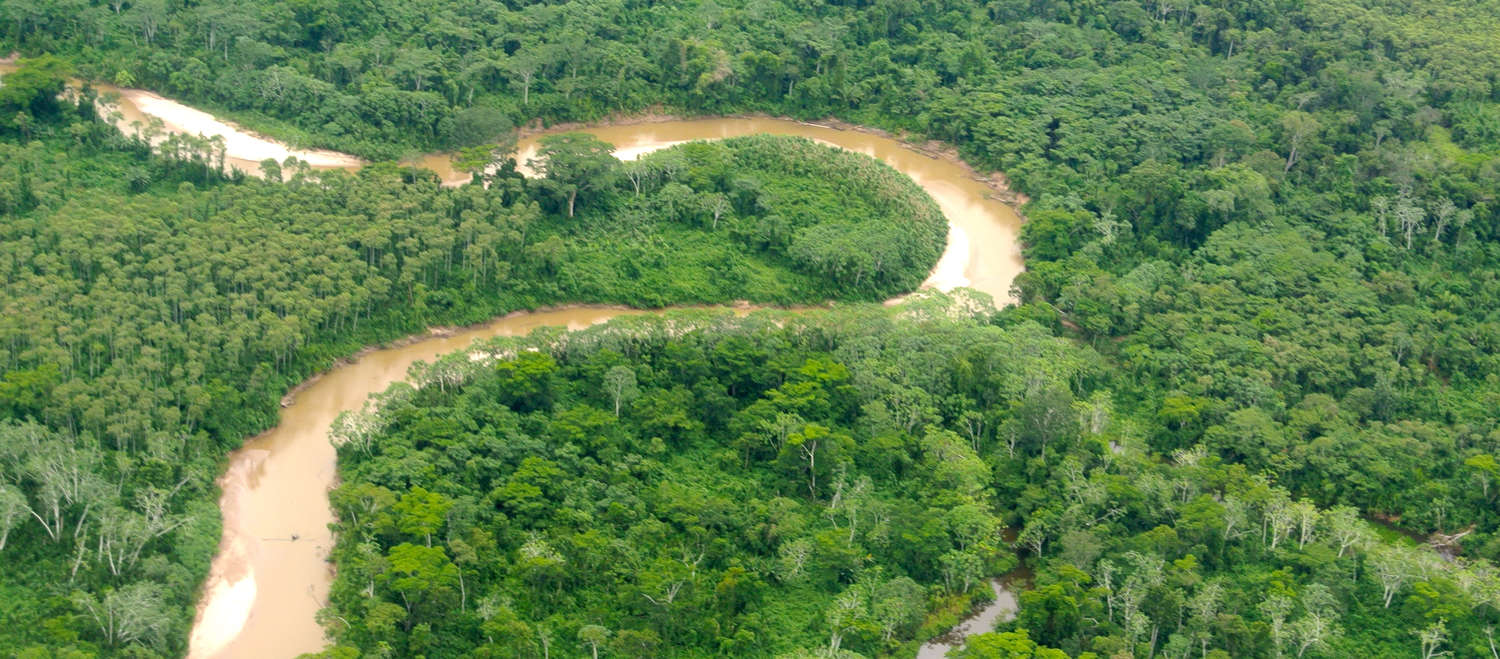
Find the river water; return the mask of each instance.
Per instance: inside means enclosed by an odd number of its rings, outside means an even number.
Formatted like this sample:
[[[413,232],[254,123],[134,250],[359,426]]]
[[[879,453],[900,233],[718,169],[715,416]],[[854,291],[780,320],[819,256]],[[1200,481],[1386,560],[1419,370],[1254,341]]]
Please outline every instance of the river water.
[[[332,421],[342,411],[360,409],[368,396],[404,378],[411,364],[466,347],[476,339],[524,334],[540,326],[586,327],[619,315],[647,312],[595,307],[512,314],[484,326],[367,352],[311,381],[290,396],[278,425],[235,451],[220,482],[224,531],[190,638],[190,657],[287,657],[323,649],[326,638],[314,615],[325,604],[333,572],[326,558],[333,541],[327,526],[333,519],[327,496],[336,479],[336,454],[327,437]],[[992,197],[995,190],[957,161],[920,152],[894,139],[866,132],[773,118],[724,118],[615,125],[583,129],[615,146],[617,158],[628,159],[681,142],[765,133],[799,136],[876,157],[915,180],[938,204],[950,224],[948,246],[924,287],[945,290],[966,286],[987,293],[1001,303],[1012,301],[1010,282],[1024,269],[1018,239],[1021,220],[1012,208]],[[296,149],[248,132],[201,111],[145,91],[94,84],[111,99],[123,130],[158,118],[164,131],[224,137],[228,164],[258,174],[260,159],[294,156],[320,169],[359,167],[359,159],[337,152]],[[996,601],[975,619],[978,631],[987,631],[996,619],[1015,611],[1015,598],[996,581]],[[430,154],[413,161],[434,170],[450,185],[468,179],[453,169],[446,154]],[[518,161],[524,164],[536,151],[536,134],[518,142]],[[940,656],[942,646],[928,645],[921,656]],[[12,67],[0,61],[0,75]]]
[[[259,175],[261,161],[271,157],[281,163],[290,155],[308,163],[315,169],[347,168],[360,166],[363,161],[350,155],[327,150],[297,149],[244,130],[230,122],[219,119],[210,114],[145,90],[121,88],[106,83],[94,82],[90,86],[99,93],[100,114],[120,128],[126,135],[136,135],[148,127],[154,119],[162,122],[153,142],[158,143],[171,133],[210,137],[219,135],[225,138],[226,167],[234,167],[250,174]],[[13,56],[0,60],[0,75],[13,71],[16,66]],[[76,90],[84,83],[70,79],[70,88]]]
[[[411,364],[464,348],[483,337],[523,335],[541,326],[565,326],[577,330],[625,313],[645,312],[583,307],[563,310],[513,314],[477,328],[415,341],[402,347],[370,351],[316,379],[291,396],[277,427],[251,440],[231,455],[229,467],[221,481],[224,529],[219,555],[215,558],[190,639],[190,657],[280,658],[323,649],[325,635],[313,617],[326,601],[333,568],[326,560],[333,541],[327,526],[333,519],[327,495],[335,480],[336,454],[328,439],[329,427],[340,412],[360,409],[368,396],[404,378]]]
[[[950,651],[962,646],[966,637],[991,632],[997,623],[1014,620],[1019,609],[1018,599],[1012,588],[1012,582],[1004,577],[993,579],[989,582],[993,593],[994,599],[984,607],[952,628],[946,633],[920,646],[915,659],[942,659]]]

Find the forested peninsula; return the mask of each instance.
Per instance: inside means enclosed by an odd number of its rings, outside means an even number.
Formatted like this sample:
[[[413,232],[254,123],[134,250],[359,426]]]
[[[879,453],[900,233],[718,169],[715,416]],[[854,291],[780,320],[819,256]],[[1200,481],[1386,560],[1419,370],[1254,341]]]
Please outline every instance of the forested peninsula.
[[[869,158],[794,138],[758,137],[682,145],[626,165],[611,157],[609,146],[582,134],[548,138],[533,163],[545,176],[529,180],[516,173],[513,159],[481,185],[445,189],[429,171],[374,166],[352,174],[293,168],[284,184],[222,173],[206,150],[154,156],[142,139],[125,137],[99,121],[90,102],[57,102],[63,80],[44,62],[7,78],[7,92],[50,69],[28,104],[41,119],[26,146],[0,146],[12,210],[0,236],[6,272],[3,332],[7,365],[0,394],[8,419],[0,428],[0,473],[3,477],[6,620],[53,620],[53,627],[14,628],[14,642],[182,652],[201,576],[219,538],[212,494],[225,450],[276,421],[277,402],[290,386],[362,346],[403,336],[434,324],[470,324],[515,310],[567,303],[616,303],[649,308],[675,304],[818,304],[828,300],[879,300],[916,288],[941,253],[947,225],[931,200],[913,182]]]
[[[1460,0],[1278,0],[1192,3],[1167,0],[956,0],[632,2],[8,0],[0,48],[26,57],[0,88],[0,310],[0,652],[49,656],[180,654],[217,531],[213,481],[226,449],[275,421],[275,400],[297,380],[360,347],[414,331],[567,300],[652,306],[749,298],[777,304],[880,299],[915,286],[941,250],[941,218],[897,174],[806,143],[765,138],[684,146],[628,167],[583,136],[553,139],[556,166],[530,181],[490,145],[518,127],[638,114],[831,116],[951,147],[977,168],[1001,170],[1029,200],[1019,304],[996,312],[939,298],[796,315],[668,317],[497,344],[384,394],[381,408],[340,426],[339,577],[325,618],[336,654],[527,656],[904,656],[990,594],[984,580],[1024,563],[1030,575],[1017,618],[955,652],[958,657],[1102,656],[1500,656],[1500,152],[1500,6]],[[379,163],[352,174],[268,163],[281,184],[221,170],[212,143],[181,138],[156,151],[99,120],[89,90],[58,100],[66,75],[158,90],[300,146],[337,148]],[[489,184],[442,190],[432,174],[393,161],[452,148]]]

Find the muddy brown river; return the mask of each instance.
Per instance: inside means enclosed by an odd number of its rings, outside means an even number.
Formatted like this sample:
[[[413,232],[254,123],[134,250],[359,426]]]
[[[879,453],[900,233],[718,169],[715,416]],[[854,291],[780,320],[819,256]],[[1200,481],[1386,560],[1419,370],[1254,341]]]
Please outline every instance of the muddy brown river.
[[[333,541],[327,526],[333,519],[327,496],[336,476],[336,453],[327,436],[332,422],[340,412],[360,409],[369,395],[405,378],[411,364],[463,348],[478,338],[524,334],[542,325],[579,329],[624,314],[648,313],[582,306],[571,309],[512,314],[475,329],[408,342],[401,346],[369,351],[302,386],[283,410],[279,425],[235,450],[220,484],[224,527],[220,547],[204,589],[190,639],[189,657],[290,657],[323,649],[326,636],[315,615],[325,605],[333,568],[326,560]],[[1021,220],[1011,207],[993,198],[995,190],[956,161],[919,152],[897,140],[865,132],[773,118],[726,118],[653,122],[583,129],[616,146],[616,156],[627,160],[677,143],[764,133],[799,136],[876,157],[915,180],[937,203],[950,223],[948,247],[923,287],[945,290],[966,286],[991,295],[998,303],[1009,302],[1011,281],[1024,269],[1018,239]],[[148,92],[96,84],[111,99],[122,130],[159,120],[163,131],[225,137],[226,163],[257,174],[261,159],[294,156],[320,169],[361,166],[359,159],[335,152],[296,149],[246,131],[203,112]],[[414,161],[438,172],[448,183],[461,183],[467,176],[453,171],[446,154],[431,154]],[[537,135],[518,143],[518,159],[522,164],[535,152]],[[1004,615],[1006,604],[1000,604],[990,616]],[[10,68],[0,61],[0,75]]]
[[[340,412],[360,409],[368,396],[404,378],[413,363],[465,348],[475,339],[525,334],[540,326],[563,326],[580,329],[625,313],[645,313],[604,308],[576,308],[564,310],[513,314],[479,328],[421,340],[402,347],[371,351],[319,377],[294,394],[277,427],[251,440],[232,454],[228,470],[220,481],[224,532],[192,632],[189,657],[277,658],[318,651],[325,646],[323,630],[315,621],[315,613],[324,605],[333,573],[326,559],[333,541],[327,526],[333,519],[327,495],[334,482],[336,454],[328,438],[329,427]]]

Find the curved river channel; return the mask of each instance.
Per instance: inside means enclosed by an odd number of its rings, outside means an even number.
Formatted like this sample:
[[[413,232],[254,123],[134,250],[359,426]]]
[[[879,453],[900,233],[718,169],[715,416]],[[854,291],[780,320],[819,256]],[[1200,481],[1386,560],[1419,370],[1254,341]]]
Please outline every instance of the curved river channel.
[[[586,327],[620,315],[651,312],[613,308],[577,307],[557,310],[515,313],[475,328],[408,341],[397,347],[370,350],[310,381],[285,399],[280,424],[234,451],[220,483],[224,531],[191,634],[189,656],[275,658],[322,650],[327,642],[315,616],[326,600],[333,572],[326,559],[333,542],[328,526],[334,519],[326,496],[336,480],[336,453],[327,436],[333,419],[342,412],[361,408],[368,396],[404,378],[413,363],[467,347],[473,340],[502,335],[520,335],[542,326]],[[956,160],[922,153],[895,139],[856,130],[772,118],[727,118],[652,122],[580,129],[615,145],[617,158],[628,159],[681,142],[765,133],[800,136],[875,157],[912,178],[937,202],[950,224],[948,247],[923,288],[969,287],[991,295],[999,303],[1011,301],[1010,284],[1023,267],[1018,238],[1021,219],[1011,207],[994,198],[995,188]],[[319,169],[361,167],[362,161],[342,153],[294,149],[247,132],[203,112],[148,92],[96,84],[95,88],[108,95],[122,128],[161,120],[161,131],[225,137],[226,163],[255,174],[261,159],[294,156]],[[438,172],[449,185],[465,182],[466,175],[454,172],[445,154],[431,154],[415,162]],[[1014,611],[1014,598],[997,586],[997,602],[983,612],[989,621]],[[523,163],[535,152],[537,134],[518,143],[518,161]],[[924,646],[924,657],[941,649]]]

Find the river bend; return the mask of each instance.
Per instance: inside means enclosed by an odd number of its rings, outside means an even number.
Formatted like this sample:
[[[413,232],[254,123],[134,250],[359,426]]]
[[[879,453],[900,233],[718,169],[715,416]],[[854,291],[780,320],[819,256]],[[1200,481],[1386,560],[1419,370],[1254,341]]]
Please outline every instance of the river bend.
[[[339,413],[361,408],[369,395],[405,378],[411,364],[466,347],[477,338],[522,335],[543,325],[580,329],[620,315],[649,312],[598,307],[575,308],[511,314],[480,327],[405,341],[398,347],[371,350],[309,381],[288,397],[279,424],[233,452],[220,483],[223,536],[204,589],[190,639],[189,657],[290,657],[323,649],[327,641],[315,615],[326,601],[333,574],[327,557],[333,542],[328,526],[334,520],[327,494],[336,481],[336,454],[327,433]],[[957,160],[921,152],[895,139],[869,132],[774,118],[721,118],[621,124],[581,129],[615,146],[617,158],[628,159],[682,142],[766,133],[799,136],[875,157],[912,178],[936,201],[949,223],[948,247],[923,287],[944,290],[969,286],[1003,303],[1011,301],[1010,284],[1023,269],[1018,237],[1021,220],[1012,208],[994,198],[995,188]],[[261,159],[294,156],[318,169],[358,168],[361,160],[337,152],[297,149],[254,134],[200,111],[146,91],[95,84],[113,103],[107,108],[124,131],[160,121],[158,140],[171,132],[223,137],[227,164],[257,174]],[[467,175],[454,171],[445,154],[429,154],[413,161],[437,172],[447,184],[463,183]],[[985,610],[990,619],[1013,612],[1014,600],[998,592],[997,605]],[[536,151],[537,134],[518,143],[518,161],[524,163]],[[0,62],[0,74],[11,68],[10,62]]]

